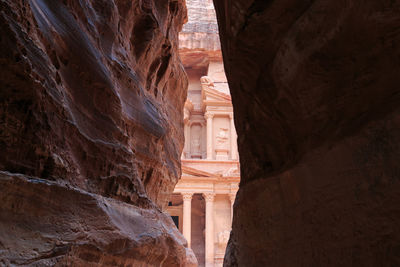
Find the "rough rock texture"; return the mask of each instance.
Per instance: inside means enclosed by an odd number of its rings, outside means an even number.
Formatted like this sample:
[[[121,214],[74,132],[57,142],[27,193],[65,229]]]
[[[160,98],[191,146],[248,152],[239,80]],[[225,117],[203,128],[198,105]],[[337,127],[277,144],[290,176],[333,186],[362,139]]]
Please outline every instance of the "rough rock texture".
[[[0,258],[11,264],[42,265],[42,261],[84,265],[98,263],[109,266],[109,255],[115,255],[115,263],[139,265],[146,261],[149,265],[184,265],[186,260],[184,242],[180,234],[171,227],[170,219],[161,214],[161,210],[180,175],[180,155],[183,144],[183,106],[186,96],[187,80],[177,54],[178,34],[187,15],[183,0],[144,1],[112,0],[81,1],[69,0],[5,0],[0,2],[1,48],[0,101],[0,169],[10,174],[2,174],[0,196]],[[142,217],[134,214],[143,213]]]
[[[184,25],[182,30],[179,35],[180,43],[180,49],[201,49],[205,50],[212,51],[220,50],[220,44],[218,32],[218,26],[216,18],[215,10],[212,1],[206,0],[189,0],[186,1],[188,13],[188,21]]]
[[[111,198],[107,198],[65,185],[47,180],[0,172],[0,210],[1,214],[0,227],[0,265],[65,266],[189,266],[196,261],[193,253],[185,248],[186,241],[179,233],[169,216],[154,209],[146,209],[123,203]]]
[[[398,163],[400,159],[400,88],[400,1],[243,1],[228,1],[215,1],[226,71],[233,101],[241,165],[241,186],[235,203],[233,228],[225,260],[225,266],[400,266],[400,169]]]
[[[190,69],[207,68],[210,60],[220,61],[222,59],[217,20],[213,3],[209,0],[187,0],[186,2],[188,13],[188,20],[179,35],[179,54],[186,69]]]

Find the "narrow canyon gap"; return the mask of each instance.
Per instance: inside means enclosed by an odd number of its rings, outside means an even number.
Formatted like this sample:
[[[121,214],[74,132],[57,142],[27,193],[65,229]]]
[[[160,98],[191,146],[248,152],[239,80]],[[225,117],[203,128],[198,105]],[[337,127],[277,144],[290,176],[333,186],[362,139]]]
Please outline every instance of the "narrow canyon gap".
[[[234,108],[241,168],[241,182],[234,206],[233,228],[224,261],[224,266],[400,266],[400,119],[400,1],[322,1],[269,1],[223,0],[214,2],[216,8],[223,55]]]
[[[63,266],[193,266],[197,263],[193,254],[169,217],[161,212],[180,175],[180,155],[183,145],[183,107],[186,96],[187,80],[177,55],[177,36],[187,16],[183,0],[85,0],[2,0],[0,7],[1,54],[0,97],[0,265]],[[231,91],[241,164],[241,183],[234,207],[233,228],[225,257],[224,266],[400,266],[400,166],[400,112],[399,108],[400,46],[400,1],[322,1],[215,0],[226,73]]]
[[[224,70],[216,16],[213,2],[209,0],[186,0],[188,19],[179,35],[179,54],[189,80],[188,95],[184,107],[184,125],[185,143],[181,159],[182,175],[171,196],[169,205],[166,210],[174,219],[178,228],[187,240],[197,259],[199,267],[222,267],[226,248],[230,234],[233,210],[232,206],[238,189],[240,178],[240,172],[237,148],[237,137],[234,125],[234,117],[229,88]]]

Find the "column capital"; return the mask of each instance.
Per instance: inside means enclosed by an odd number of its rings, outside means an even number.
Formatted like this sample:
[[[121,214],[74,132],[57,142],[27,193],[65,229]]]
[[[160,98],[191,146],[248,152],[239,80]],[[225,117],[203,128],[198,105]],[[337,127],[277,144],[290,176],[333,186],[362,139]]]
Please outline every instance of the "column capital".
[[[214,116],[214,113],[208,112],[207,111],[204,115],[205,118],[207,119],[211,118],[211,120]]]
[[[184,201],[190,201],[192,199],[193,193],[191,192],[182,192],[181,194]]]
[[[206,202],[212,202],[214,201],[215,193],[203,193],[203,195],[205,199]]]

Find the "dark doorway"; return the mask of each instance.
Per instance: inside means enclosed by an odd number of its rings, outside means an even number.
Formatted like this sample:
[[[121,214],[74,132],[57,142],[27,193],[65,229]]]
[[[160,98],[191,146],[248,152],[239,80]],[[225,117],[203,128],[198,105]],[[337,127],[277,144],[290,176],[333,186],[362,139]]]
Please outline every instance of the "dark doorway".
[[[200,194],[194,194],[192,200],[192,208],[191,223],[192,221],[191,230],[191,247],[197,258],[199,267],[203,267],[205,264],[205,202],[203,196]]]
[[[171,216],[171,217],[175,224],[178,229],[179,229],[179,216]]]

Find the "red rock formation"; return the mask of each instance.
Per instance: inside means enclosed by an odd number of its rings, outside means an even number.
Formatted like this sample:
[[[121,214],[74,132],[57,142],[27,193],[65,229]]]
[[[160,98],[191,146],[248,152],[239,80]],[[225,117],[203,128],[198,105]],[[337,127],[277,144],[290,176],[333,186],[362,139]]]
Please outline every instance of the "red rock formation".
[[[197,70],[208,68],[209,62],[212,61],[222,61],[221,49],[218,32],[218,26],[214,7],[211,1],[205,0],[191,0],[186,2],[188,13],[188,19],[179,35],[179,54],[186,70],[191,69]]]
[[[51,181],[12,174],[0,171],[0,190],[1,210],[0,231],[1,242],[0,261],[1,266],[11,265],[53,266],[195,266],[196,259],[191,251],[185,248],[186,241],[179,233],[169,216],[155,209],[142,208],[96,194],[91,194],[83,190]]]
[[[234,1],[215,1],[226,71],[230,86],[234,108],[240,156],[242,181],[235,205],[233,229],[225,261],[226,266],[399,266],[400,218],[400,131],[399,91],[400,63],[400,6],[398,1]]]
[[[180,175],[180,155],[183,143],[182,116],[187,84],[184,72],[177,55],[178,33],[186,17],[186,11],[182,0],[145,1],[108,0],[84,1],[65,0],[5,0],[0,4],[1,47],[0,106],[0,184],[0,257],[4,264],[27,265],[107,265],[130,264],[135,266],[154,265],[179,266],[193,264],[193,254],[185,249],[185,241],[172,225],[172,221],[160,211]]]

